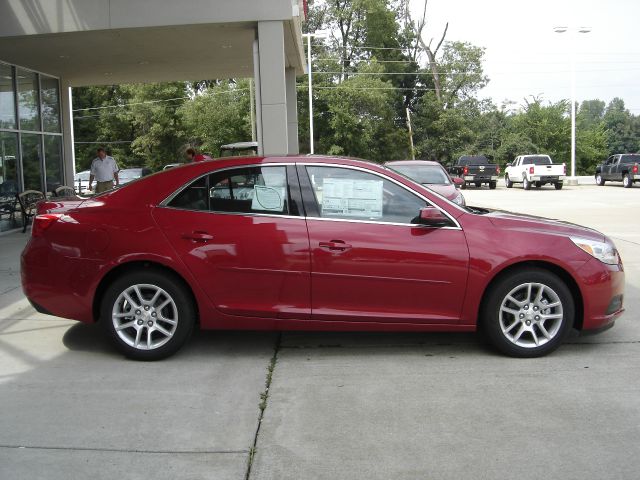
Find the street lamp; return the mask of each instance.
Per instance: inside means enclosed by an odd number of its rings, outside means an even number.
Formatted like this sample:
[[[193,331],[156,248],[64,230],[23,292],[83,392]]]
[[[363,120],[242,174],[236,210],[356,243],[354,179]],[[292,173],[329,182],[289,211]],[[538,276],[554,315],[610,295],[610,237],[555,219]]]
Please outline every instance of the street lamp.
[[[579,27],[574,29],[564,26],[553,27],[555,33],[560,33],[570,32],[571,36],[570,53],[571,85],[571,176],[567,180],[567,184],[572,185],[578,184],[577,183],[575,168],[576,127],[575,124],[575,118],[576,114],[575,107],[576,96],[575,89],[575,33],[581,33],[585,34],[591,32],[591,27]]]
[[[309,127],[310,149],[310,154],[314,154],[314,146],[313,123],[312,89],[312,75],[311,52],[311,37],[326,38],[328,35],[328,31],[320,30],[312,33],[303,34],[303,37],[306,37],[308,41],[307,56],[308,66],[308,79],[309,101]]]

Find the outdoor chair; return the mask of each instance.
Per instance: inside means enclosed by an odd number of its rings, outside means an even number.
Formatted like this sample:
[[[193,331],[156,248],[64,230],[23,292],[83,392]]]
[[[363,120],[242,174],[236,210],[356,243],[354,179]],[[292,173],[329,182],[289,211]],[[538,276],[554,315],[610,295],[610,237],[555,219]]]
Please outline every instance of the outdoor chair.
[[[58,197],[65,197],[63,198],[75,197],[76,195],[74,188],[73,188],[69,186],[58,186],[53,192],[53,196]]]
[[[42,192],[34,190],[27,190],[18,194],[17,193],[17,198],[22,216],[22,224],[23,226],[22,233],[25,233],[29,218],[34,217],[37,211],[37,203],[40,201],[45,199],[45,196]]]

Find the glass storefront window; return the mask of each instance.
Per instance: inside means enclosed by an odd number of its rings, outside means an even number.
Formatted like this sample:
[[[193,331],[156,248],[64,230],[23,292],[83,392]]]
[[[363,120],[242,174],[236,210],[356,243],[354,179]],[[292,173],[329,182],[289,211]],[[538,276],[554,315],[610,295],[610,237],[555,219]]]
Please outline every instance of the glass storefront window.
[[[63,184],[62,165],[62,137],[53,135],[44,135],[44,145],[46,170],[47,192],[51,192]]]
[[[17,146],[17,134],[8,132],[0,132],[0,202],[5,199],[12,199],[18,191]]]
[[[7,128],[14,129],[16,128],[15,105],[14,86],[13,82],[12,67],[8,65],[0,63],[0,128]]]
[[[24,190],[34,190],[43,191],[41,177],[42,170],[41,169],[42,164],[41,160],[42,156],[41,147],[41,135],[24,133],[21,135],[22,145],[22,161],[24,181]]]
[[[31,72],[20,69],[16,69],[16,79],[18,94],[18,111],[20,122],[20,129],[25,130],[40,131],[39,101],[38,79],[36,73]]]
[[[60,132],[60,115],[59,92],[59,82],[56,78],[40,75],[43,125],[44,132]]]

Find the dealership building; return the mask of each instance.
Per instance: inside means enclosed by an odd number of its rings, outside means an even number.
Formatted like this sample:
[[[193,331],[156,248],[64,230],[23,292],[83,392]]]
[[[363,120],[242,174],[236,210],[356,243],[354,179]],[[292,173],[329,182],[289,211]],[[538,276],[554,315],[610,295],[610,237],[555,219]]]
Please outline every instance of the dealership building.
[[[306,3],[302,0],[192,0],[181,2],[170,0],[31,0],[6,0],[0,4],[0,201],[28,189],[50,192],[59,185],[73,185],[74,163],[73,110],[70,88],[81,86],[249,77],[255,80],[255,97],[256,131],[261,155],[298,153],[298,123],[296,107],[296,76],[304,73],[304,54],[301,29]]]

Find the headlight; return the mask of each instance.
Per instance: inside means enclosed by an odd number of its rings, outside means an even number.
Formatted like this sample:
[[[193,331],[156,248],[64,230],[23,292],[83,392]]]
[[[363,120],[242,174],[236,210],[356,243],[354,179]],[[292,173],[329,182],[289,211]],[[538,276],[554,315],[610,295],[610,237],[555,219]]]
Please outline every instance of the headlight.
[[[619,263],[620,259],[617,251],[614,245],[608,243],[595,241],[576,237],[569,237],[575,245],[587,253],[604,263],[614,265]]]

